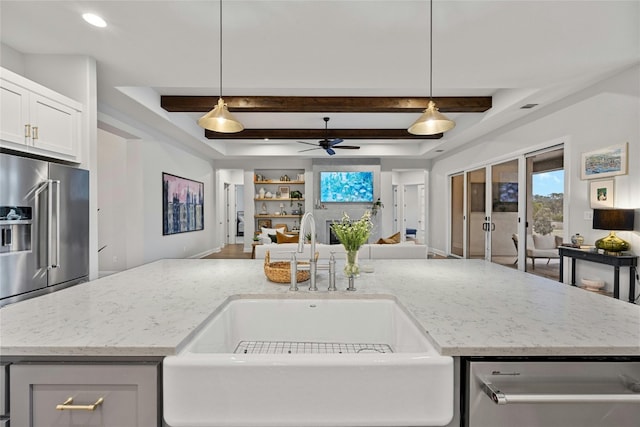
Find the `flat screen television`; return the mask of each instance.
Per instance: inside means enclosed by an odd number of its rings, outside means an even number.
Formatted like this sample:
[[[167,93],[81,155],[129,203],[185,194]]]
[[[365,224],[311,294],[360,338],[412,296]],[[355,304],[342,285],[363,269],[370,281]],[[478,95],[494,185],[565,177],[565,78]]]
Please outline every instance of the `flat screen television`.
[[[320,203],[372,203],[374,199],[373,171],[354,172],[332,171],[320,171]]]

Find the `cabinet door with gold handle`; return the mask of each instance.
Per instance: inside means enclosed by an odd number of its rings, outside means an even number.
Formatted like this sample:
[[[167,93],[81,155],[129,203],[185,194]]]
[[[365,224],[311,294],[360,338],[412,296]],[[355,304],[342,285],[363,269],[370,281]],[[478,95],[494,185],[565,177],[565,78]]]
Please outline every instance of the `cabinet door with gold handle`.
[[[56,426],[115,427],[159,427],[163,424],[158,414],[158,384],[159,367],[156,362],[135,364],[76,364],[54,363],[40,364],[18,363],[10,365],[10,409],[12,426],[51,427],[54,420]]]

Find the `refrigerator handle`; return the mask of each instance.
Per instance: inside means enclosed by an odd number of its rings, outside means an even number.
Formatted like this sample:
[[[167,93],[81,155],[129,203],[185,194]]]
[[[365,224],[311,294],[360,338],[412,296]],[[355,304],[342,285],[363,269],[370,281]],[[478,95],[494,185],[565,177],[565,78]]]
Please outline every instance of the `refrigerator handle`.
[[[47,195],[47,254],[46,259],[47,265],[47,269],[58,268],[59,266],[59,254],[60,242],[58,234],[60,230],[59,221],[59,209],[60,197],[59,193],[60,185],[60,181],[48,179],[43,182],[36,191],[36,195],[40,193],[46,189]],[[53,262],[54,241],[53,236],[53,186],[57,185],[56,200],[56,237],[55,241],[56,257],[56,263]]]
[[[59,260],[60,248],[60,182],[59,180],[48,180],[49,185],[48,198],[48,246],[49,244],[48,253],[48,269],[59,268],[60,264]],[[53,195],[54,186],[56,187],[55,196],[55,215],[56,221],[55,240],[53,236],[53,202],[54,204]],[[53,255],[54,245],[55,247],[55,262]]]

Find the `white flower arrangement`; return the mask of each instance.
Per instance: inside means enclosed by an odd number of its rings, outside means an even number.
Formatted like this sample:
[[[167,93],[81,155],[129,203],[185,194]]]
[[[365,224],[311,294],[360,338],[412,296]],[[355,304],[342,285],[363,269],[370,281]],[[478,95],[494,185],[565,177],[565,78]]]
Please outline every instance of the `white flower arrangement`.
[[[371,220],[371,212],[366,210],[362,217],[358,220],[352,220],[345,211],[342,218],[339,222],[332,222],[331,227],[337,238],[347,251],[357,251],[361,246],[367,242],[374,225]]]

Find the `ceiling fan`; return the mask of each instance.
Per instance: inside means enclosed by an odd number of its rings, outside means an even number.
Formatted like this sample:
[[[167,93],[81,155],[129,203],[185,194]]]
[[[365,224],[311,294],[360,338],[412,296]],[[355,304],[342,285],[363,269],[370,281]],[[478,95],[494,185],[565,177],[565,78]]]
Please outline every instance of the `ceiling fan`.
[[[319,149],[323,149],[330,155],[334,155],[335,153],[334,149],[360,149],[359,146],[346,145],[342,145],[338,146],[336,145],[342,143],[344,139],[337,138],[330,140],[328,138],[328,131],[327,127],[328,125],[329,117],[324,117],[323,119],[325,122],[325,138],[319,141],[318,140],[318,144],[309,143],[304,141],[296,141],[303,144],[316,146],[316,148],[312,148],[298,151],[301,152],[309,151]]]

